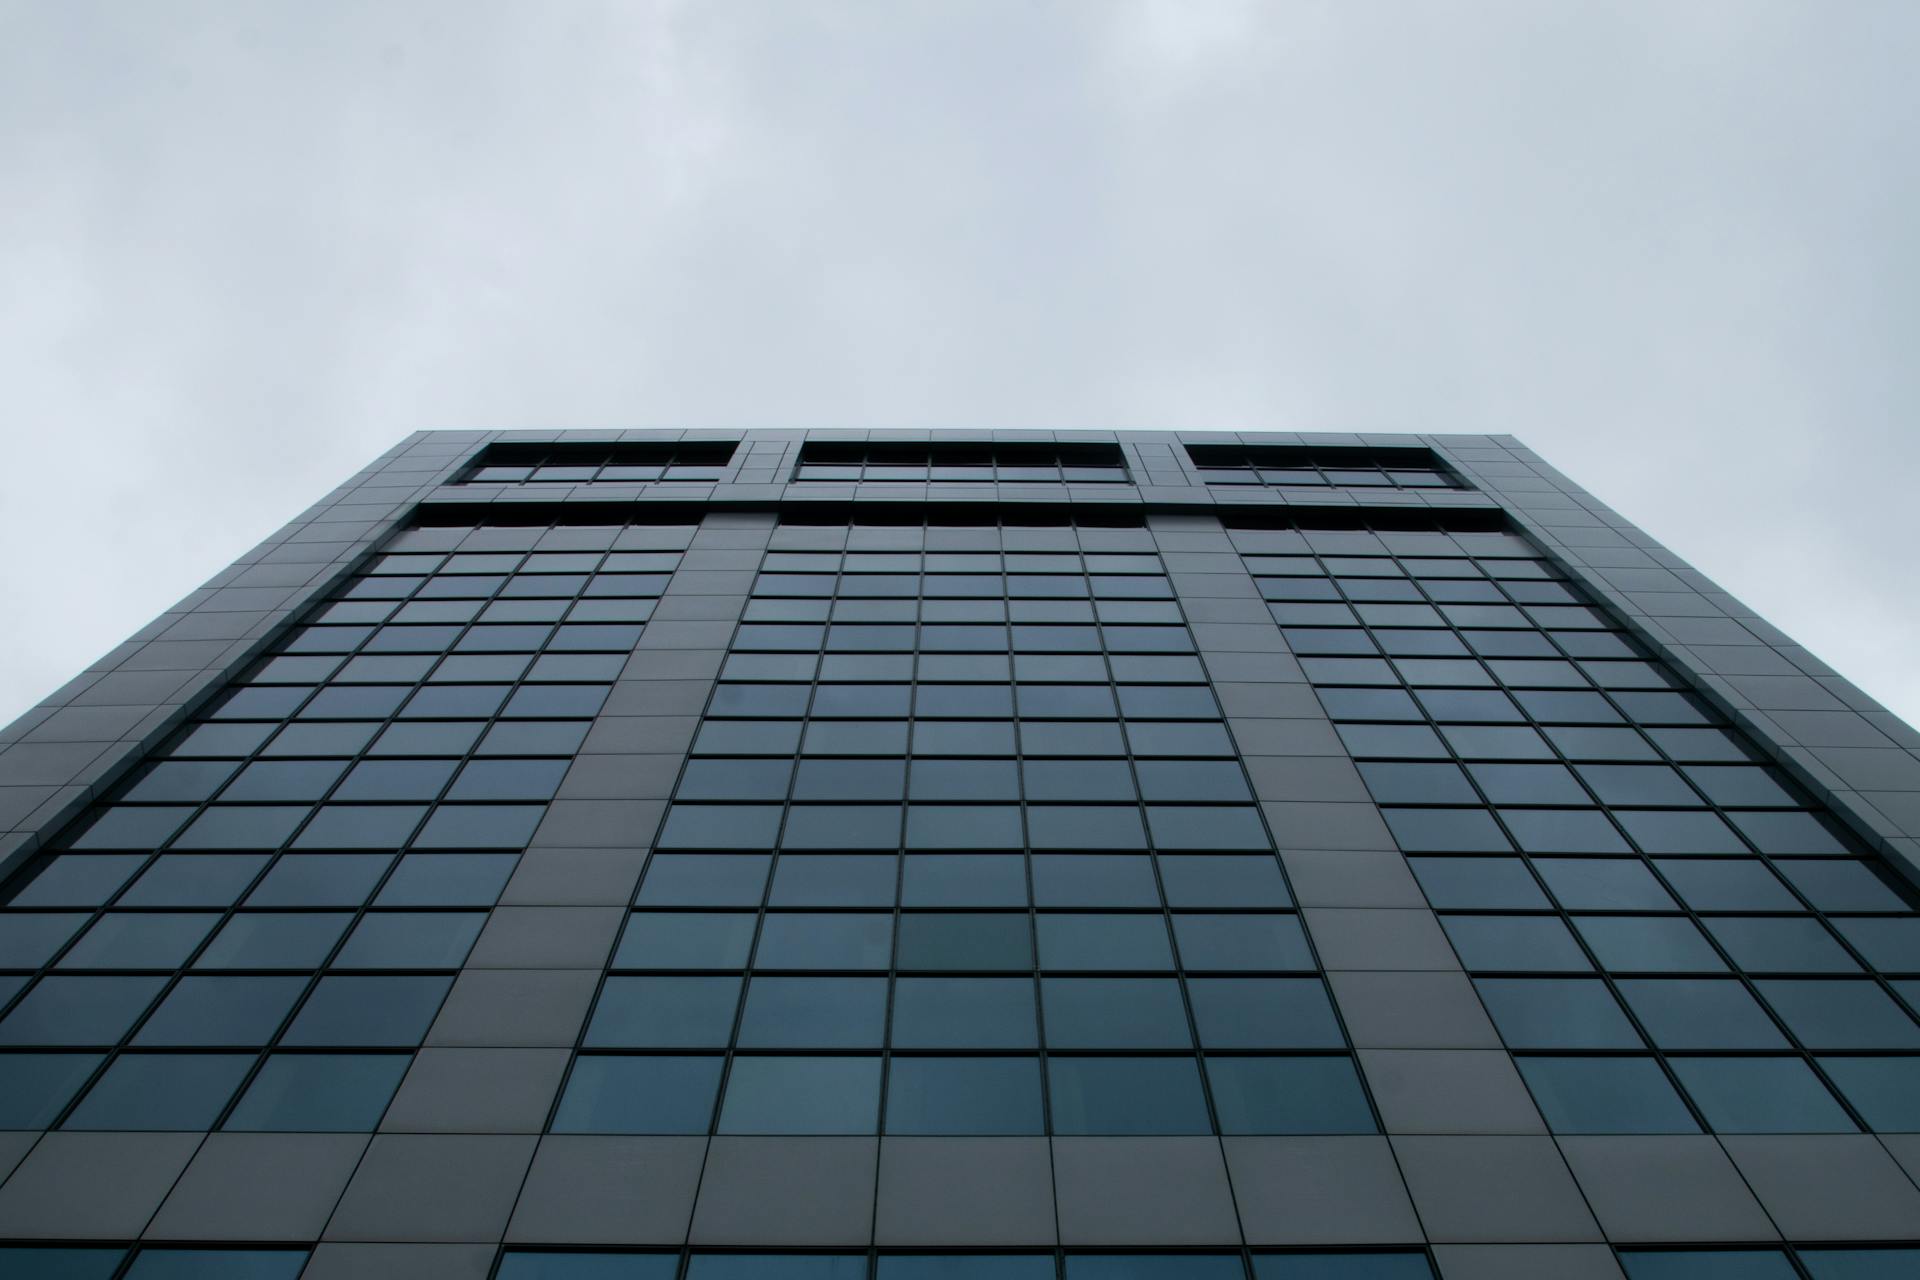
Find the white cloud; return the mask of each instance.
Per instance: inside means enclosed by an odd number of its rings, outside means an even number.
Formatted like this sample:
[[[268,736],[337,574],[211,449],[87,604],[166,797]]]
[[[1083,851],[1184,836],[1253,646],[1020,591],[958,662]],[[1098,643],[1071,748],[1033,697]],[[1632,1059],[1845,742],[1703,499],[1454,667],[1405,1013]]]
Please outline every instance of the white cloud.
[[[1920,10],[1903,4],[1476,5],[1222,3],[516,4],[13,5],[0,23],[0,399],[7,463],[0,471],[1,718],[27,706],[407,431],[420,427],[555,425],[990,425],[1491,431],[1515,433],[1899,711],[1920,717],[1909,500],[1919,462],[1915,223],[1920,167],[1905,126],[1920,104],[1904,55],[1920,34]]]

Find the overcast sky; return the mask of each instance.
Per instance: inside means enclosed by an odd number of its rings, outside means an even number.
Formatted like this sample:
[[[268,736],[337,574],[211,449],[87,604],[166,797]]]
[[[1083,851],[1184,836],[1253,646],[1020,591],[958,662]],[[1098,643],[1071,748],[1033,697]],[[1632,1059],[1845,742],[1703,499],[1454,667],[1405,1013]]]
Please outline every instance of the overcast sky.
[[[995,426],[1508,432],[1521,438],[1909,719],[1920,718],[1920,361],[1920,5],[1907,0],[1429,3],[1158,0],[737,3],[170,3],[0,0],[0,723],[23,710],[410,430],[440,427]]]

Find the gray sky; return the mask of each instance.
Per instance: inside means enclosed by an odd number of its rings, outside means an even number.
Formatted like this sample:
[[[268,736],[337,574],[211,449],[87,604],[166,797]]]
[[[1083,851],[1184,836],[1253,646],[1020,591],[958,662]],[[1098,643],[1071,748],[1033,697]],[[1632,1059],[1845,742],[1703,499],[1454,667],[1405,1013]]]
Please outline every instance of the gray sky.
[[[1919,6],[1907,0],[1436,3],[1137,0],[851,3],[188,3],[0,0],[0,723],[23,710],[409,430],[438,426],[998,426],[1513,432],[1909,719],[1920,718],[1915,496],[1920,463]]]

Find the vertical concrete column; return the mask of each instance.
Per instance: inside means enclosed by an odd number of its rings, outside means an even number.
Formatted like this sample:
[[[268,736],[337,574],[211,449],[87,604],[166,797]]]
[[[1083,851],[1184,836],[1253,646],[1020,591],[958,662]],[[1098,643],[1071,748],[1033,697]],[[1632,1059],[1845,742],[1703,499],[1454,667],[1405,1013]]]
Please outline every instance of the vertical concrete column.
[[[713,512],[681,542],[683,557],[506,893],[501,910],[526,914],[525,934],[548,937],[550,949],[516,958],[565,965],[494,973],[487,980],[545,987],[553,993],[552,1031],[564,1038],[563,1058],[573,1049],[610,955],[776,521],[771,514]],[[708,1138],[551,1134],[540,1137],[505,1231],[509,1243],[679,1246],[685,1242],[708,1151]],[[669,529],[635,525],[624,535],[636,549],[663,549]]]
[[[1263,602],[1232,534],[1215,517],[1161,515],[1150,523],[1238,746],[1379,1114],[1384,1137],[1230,1138],[1225,1141],[1249,1243],[1386,1242],[1425,1238],[1436,1244],[1571,1246],[1527,1253],[1526,1265],[1602,1265],[1593,1275],[1617,1276],[1595,1223],[1526,1089],[1348,754]],[[1364,1196],[1348,1185],[1323,1218],[1301,1215],[1292,1202],[1317,1169],[1341,1167],[1376,1181]],[[1518,1256],[1478,1247],[1445,1263],[1448,1280],[1479,1280],[1507,1274]]]

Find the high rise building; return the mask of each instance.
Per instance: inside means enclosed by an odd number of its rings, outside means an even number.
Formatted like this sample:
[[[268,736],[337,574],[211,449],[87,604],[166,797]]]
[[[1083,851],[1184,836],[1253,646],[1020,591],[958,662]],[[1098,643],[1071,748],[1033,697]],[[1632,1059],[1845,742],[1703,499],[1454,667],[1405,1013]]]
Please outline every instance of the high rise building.
[[[566,432],[414,435],[0,735],[0,1275],[12,1280],[608,1280],[1912,1280],[1920,1271],[1920,736],[1509,437],[1133,433]]]

